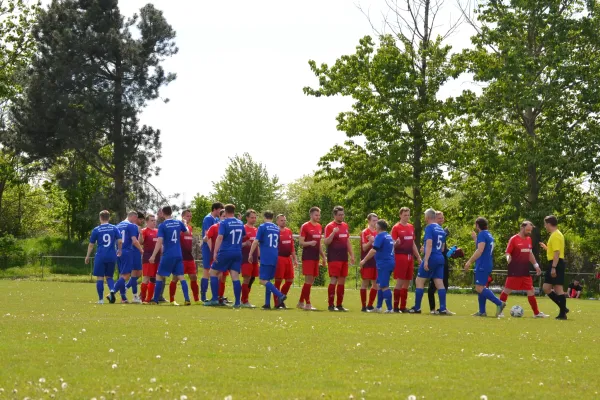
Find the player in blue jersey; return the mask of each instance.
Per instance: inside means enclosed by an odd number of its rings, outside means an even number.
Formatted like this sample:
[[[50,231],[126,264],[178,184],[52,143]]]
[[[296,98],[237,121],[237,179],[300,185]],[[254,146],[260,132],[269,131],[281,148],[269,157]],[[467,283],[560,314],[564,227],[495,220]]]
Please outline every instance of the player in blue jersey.
[[[381,312],[384,299],[387,307],[386,313],[393,313],[392,302],[392,294],[389,283],[392,274],[395,268],[395,244],[391,235],[387,232],[389,227],[385,220],[377,220],[376,229],[377,234],[374,240],[372,248],[361,261],[359,266],[363,267],[372,257],[375,257],[377,272],[377,283],[379,287],[377,306],[372,312]]]
[[[503,310],[506,304],[496,297],[492,291],[486,287],[488,280],[493,268],[493,260],[494,238],[488,230],[488,221],[482,217],[478,217],[475,222],[475,228],[476,232],[472,232],[472,237],[476,242],[476,250],[472,257],[465,263],[465,271],[469,270],[472,263],[475,261],[474,278],[476,289],[478,293],[479,311],[472,315],[483,317],[487,316],[486,311],[486,300],[493,302],[496,306],[496,317],[503,317]]]
[[[119,272],[120,277],[116,283],[114,289],[111,293],[110,297],[114,296],[114,292],[120,292],[123,303],[128,303],[126,292],[127,288],[131,287],[135,303],[141,303],[141,300],[137,294],[137,280],[141,271],[141,258],[139,263],[135,263],[135,257],[140,257],[143,252],[143,248],[139,242],[138,213],[137,211],[130,211],[126,220],[123,221],[117,225],[117,229],[120,231],[123,242],[121,255],[118,259]]]
[[[265,304],[262,308],[267,310],[271,309],[270,303],[271,293],[277,297],[278,302],[275,306],[278,308],[285,308],[284,303],[287,296],[280,292],[276,286],[271,281],[275,276],[279,253],[279,244],[280,228],[272,222],[275,214],[271,211],[267,211],[263,214],[265,222],[259,226],[256,235],[256,239],[253,241],[248,258],[250,264],[254,263],[254,255],[257,247],[259,247],[260,257],[259,280],[261,285],[265,286]]]
[[[201,297],[201,301],[205,302],[207,298],[206,296],[208,289],[210,276],[209,272],[211,265],[212,254],[207,241],[207,233],[211,226],[220,222],[220,218],[219,218],[221,211],[224,207],[222,203],[216,202],[212,204],[211,212],[204,217],[202,227],[202,235],[203,241],[201,249],[202,251],[203,273],[200,286]]]
[[[183,292],[186,306],[191,305],[188,286],[185,279],[182,253],[180,243],[182,232],[188,232],[186,225],[181,221],[172,219],[172,207],[166,206],[161,209],[166,220],[158,227],[158,235],[156,245],[153,253],[150,259],[150,263],[154,263],[158,252],[162,250],[162,254],[156,277],[156,283],[154,299],[150,304],[158,304],[161,292],[165,284],[165,279],[172,274],[174,278],[181,282],[182,292]]]
[[[116,227],[109,223],[110,213],[104,210],[99,213],[100,225],[93,229],[90,238],[85,263],[89,265],[91,252],[93,251],[94,245],[98,245],[94,259],[93,275],[96,279],[96,285],[99,298],[98,304],[104,304],[103,294],[104,292],[104,279],[110,291],[114,293],[114,283],[113,278],[117,256],[121,254],[122,241],[120,233]],[[114,295],[110,299],[110,303],[114,303]]]
[[[424,245],[425,255],[417,273],[415,297],[415,306],[408,310],[410,314],[421,314],[421,304],[424,292],[425,282],[429,279],[433,279],[435,285],[438,291],[438,295],[440,304],[438,315],[452,315],[446,308],[446,290],[443,283],[445,259],[443,253],[446,241],[446,233],[442,227],[436,223],[436,211],[432,209],[428,209],[425,213],[426,226],[424,236]]]
[[[242,249],[242,239],[246,234],[243,222],[235,217],[235,206],[228,203],[225,207],[225,219],[220,222],[219,226],[218,235],[214,247],[214,252],[215,258],[210,270],[210,283],[212,295],[212,299],[204,304],[207,306],[216,306],[220,305],[218,300],[219,290],[219,281],[218,274],[226,271],[230,272],[234,290],[235,300],[234,307],[237,308],[241,307],[241,284],[239,280],[239,275],[241,271]]]

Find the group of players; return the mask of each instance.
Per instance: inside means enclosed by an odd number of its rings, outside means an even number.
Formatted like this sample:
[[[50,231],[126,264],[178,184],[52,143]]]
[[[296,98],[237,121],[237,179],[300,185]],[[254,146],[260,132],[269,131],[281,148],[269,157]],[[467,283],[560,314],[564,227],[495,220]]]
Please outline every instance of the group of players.
[[[173,276],[169,288],[170,302],[175,304],[176,283],[180,282],[186,305],[192,305],[185,275],[189,277],[194,301],[205,306],[225,306],[229,301],[224,297],[225,279],[231,277],[235,297],[234,308],[256,308],[249,301],[249,295],[256,277],[265,288],[265,303],[262,309],[271,309],[271,295],[277,308],[286,308],[285,301],[294,279],[294,271],[298,264],[292,231],[286,227],[286,216],[264,212],[264,223],[256,228],[257,214],[254,210],[245,211],[246,224],[236,217],[234,205],[216,202],[202,223],[202,275],[198,286],[198,273],[193,254],[193,241],[190,210],[183,211],[181,221],[173,219],[171,207],[163,207],[157,216],[130,212],[126,220],[115,226],[109,223],[109,211],[100,212],[100,225],[92,231],[86,259],[88,264],[93,248],[97,247],[93,268],[100,304],[104,304],[104,280],[110,291],[107,300],[114,303],[119,292],[123,303],[127,303],[126,289],[132,289],[134,303],[157,304],[164,301],[163,293],[166,277]],[[432,315],[453,315],[446,306],[446,292],[448,288],[448,258],[460,256],[462,249],[447,248],[443,213],[429,208],[425,213],[426,225],[422,249],[418,249],[408,207],[400,209],[400,220],[388,234],[389,224],[372,213],[367,216],[368,227],[361,232],[361,299],[363,312],[405,313],[420,314],[425,285],[429,279],[429,300]],[[298,242],[302,248],[302,273],[305,278],[297,308],[305,310],[315,310],[311,302],[311,288],[322,264],[327,267],[330,279],[328,290],[328,311],[348,311],[343,304],[348,267],[355,259],[343,207],[338,206],[333,209],[333,221],[322,230],[321,211],[317,206],[310,209],[310,220],[301,226]],[[486,286],[493,266],[494,238],[488,230],[488,220],[480,217],[475,222],[475,230],[472,234],[477,249],[464,266],[467,271],[474,263],[475,287],[478,294],[479,309],[474,316],[486,316],[486,300],[496,305],[496,316],[501,318],[509,294],[514,290],[525,290],[536,319],[548,317],[538,309],[529,268],[532,264],[539,276],[542,272],[532,252],[531,232],[534,227],[530,221],[522,222],[520,232],[511,238],[507,246],[508,276],[500,299]],[[551,235],[548,244],[539,243],[547,252],[548,264],[543,290],[560,308],[558,319],[567,319],[566,298],[563,294],[564,274],[564,239],[557,227],[556,217],[550,216],[545,219],[545,227]],[[415,305],[407,309],[408,288],[413,278],[415,261],[419,264],[415,285]],[[119,268],[119,278],[115,284],[113,278],[116,262]],[[389,282],[392,274],[396,284],[392,293]],[[435,291],[439,297],[439,309],[435,309]],[[142,279],[140,295],[137,286],[141,275]],[[157,217],[163,220],[157,228]],[[144,219],[146,227],[139,231]],[[207,298],[209,287],[212,297]]]

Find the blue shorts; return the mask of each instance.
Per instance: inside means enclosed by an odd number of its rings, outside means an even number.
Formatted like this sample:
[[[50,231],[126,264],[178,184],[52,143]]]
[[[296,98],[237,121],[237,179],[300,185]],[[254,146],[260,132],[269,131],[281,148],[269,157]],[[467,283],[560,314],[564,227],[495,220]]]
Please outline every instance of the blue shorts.
[[[488,269],[482,270],[477,270],[477,268],[474,272],[474,281],[475,285],[486,286],[488,282],[488,278],[492,271],[493,270],[486,270]]]
[[[201,249],[202,247],[202,258],[203,268],[206,269],[210,269],[211,267],[210,260],[211,262],[211,252],[207,243],[203,243]]]
[[[275,278],[276,266],[266,265],[261,264],[259,270],[259,279],[261,280],[270,281]]]
[[[178,276],[184,275],[184,270],[183,261],[181,257],[173,258],[162,257],[159,265],[157,275],[164,276],[162,277],[167,277],[171,275]]]
[[[394,269],[393,265],[391,268],[377,268],[377,279],[376,281],[380,288],[386,288],[390,286],[390,278],[394,270]]]
[[[115,269],[115,261],[105,261],[96,257],[94,260],[93,276],[102,277],[113,277]]]
[[[118,258],[119,273],[122,275],[131,274],[133,267],[133,249],[123,249],[122,252],[121,257]],[[137,252],[137,249],[134,250]]]
[[[138,249],[134,248],[132,251],[132,270],[139,271],[143,270],[142,269],[142,256]]]
[[[220,252],[216,257],[216,261],[213,263],[211,268],[217,271],[221,272],[230,271],[241,272],[241,266],[242,256],[241,252]]]
[[[429,271],[425,271],[424,266],[424,262],[421,263],[418,270],[417,277],[421,278],[430,279],[443,279],[444,273],[444,262],[437,262],[436,260],[432,260],[429,264]]]

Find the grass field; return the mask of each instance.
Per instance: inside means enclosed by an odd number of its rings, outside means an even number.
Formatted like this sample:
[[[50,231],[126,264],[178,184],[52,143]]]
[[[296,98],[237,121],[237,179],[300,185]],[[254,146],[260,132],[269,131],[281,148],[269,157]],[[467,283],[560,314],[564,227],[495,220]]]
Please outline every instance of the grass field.
[[[600,362],[600,302],[582,300],[569,302],[570,321],[534,320],[525,297],[509,297],[509,305],[520,304],[526,309],[525,318],[476,318],[469,316],[476,308],[476,297],[471,295],[449,295],[448,306],[458,314],[452,317],[366,314],[359,312],[359,292],[349,289],[345,303],[351,313],[307,312],[294,309],[278,311],[218,309],[199,306],[186,307],[96,304],[94,284],[0,280],[1,303],[0,328],[0,398],[104,398],[223,399],[231,395],[233,399],[405,399],[412,395],[419,399],[480,399],[483,394],[489,399],[531,399],[598,398],[598,374]],[[314,289],[314,306],[325,309],[326,290]],[[556,316],[556,307],[543,297],[539,302],[542,310]],[[250,301],[260,305],[264,295],[254,288]],[[298,298],[298,289],[292,289],[290,305]]]

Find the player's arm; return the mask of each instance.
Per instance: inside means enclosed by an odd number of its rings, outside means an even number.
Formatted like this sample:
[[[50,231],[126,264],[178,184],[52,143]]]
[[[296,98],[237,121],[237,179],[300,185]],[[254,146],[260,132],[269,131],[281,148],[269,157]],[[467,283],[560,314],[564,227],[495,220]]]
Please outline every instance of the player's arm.
[[[540,268],[539,264],[538,264],[534,254],[530,251],[529,256],[529,260],[530,262],[534,267],[536,271],[536,275],[539,276],[540,276],[542,272]],[[507,258],[508,260],[508,257]]]
[[[90,257],[92,252],[94,248],[94,243],[89,242],[87,252],[85,260],[85,264],[89,264],[90,260]]]
[[[328,246],[331,244],[335,236],[335,235],[339,230],[340,229],[336,227],[331,229],[331,228],[328,227],[330,226],[326,227],[324,242],[325,245]]]
[[[301,231],[299,239],[300,246],[303,248],[306,247],[310,247],[315,246],[317,242],[315,240],[309,241],[308,242],[305,238],[306,233],[303,231]]]
[[[365,241],[363,235],[363,242],[361,245],[362,250],[365,251],[369,250],[369,249],[372,245],[374,241],[374,237],[373,236],[369,236],[368,240]]]
[[[477,249],[465,265],[465,270],[469,269],[471,264],[481,257],[484,251],[486,243],[485,242],[481,242],[477,245]]]
[[[429,270],[428,263],[432,250],[433,239],[427,239],[425,243],[425,247],[424,264],[424,268],[427,272]]]
[[[372,248],[363,259],[362,261],[361,259],[360,266],[362,267],[371,259],[375,256],[376,252],[377,251],[373,248]]]
[[[319,250],[320,256],[322,259],[323,265],[326,266],[327,264],[327,259],[324,251],[322,247],[320,247]]]
[[[154,250],[150,259],[149,258],[150,263],[154,264],[157,254],[161,251],[163,243],[163,239],[162,237],[158,237],[157,240]]]
[[[132,242],[133,246],[137,248],[140,252],[141,253],[143,253],[143,248],[138,239],[136,236],[132,236]]]
[[[353,265],[355,264],[355,257],[351,241],[349,237],[348,238],[347,243],[348,253],[350,257],[350,264]]]
[[[416,243],[413,240],[413,253],[414,257],[418,260],[419,265],[422,261],[419,250],[417,247]]]
[[[254,240],[251,244],[250,253],[248,257],[248,262],[251,264],[253,264],[253,256],[254,250],[255,252],[258,247],[258,240]]]
[[[214,249],[214,254],[215,260],[216,260],[218,252],[221,246],[223,239],[223,235],[219,234],[215,242]]]
[[[139,239],[139,243],[143,246],[144,242],[144,235],[141,231],[140,234]]]

